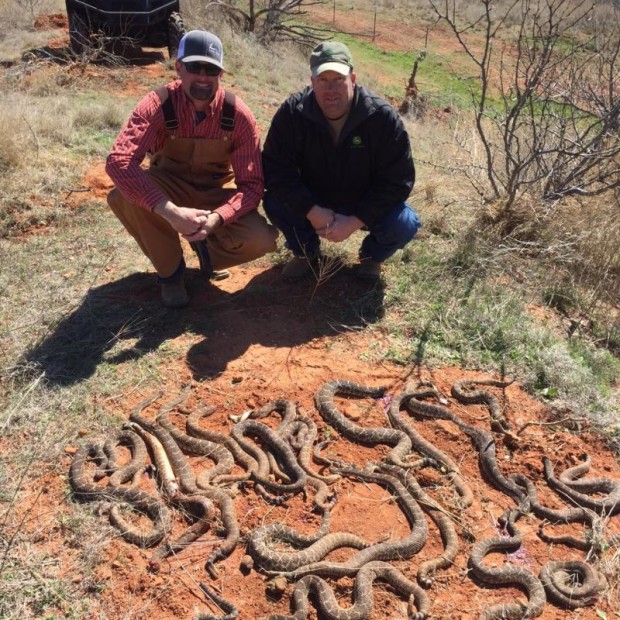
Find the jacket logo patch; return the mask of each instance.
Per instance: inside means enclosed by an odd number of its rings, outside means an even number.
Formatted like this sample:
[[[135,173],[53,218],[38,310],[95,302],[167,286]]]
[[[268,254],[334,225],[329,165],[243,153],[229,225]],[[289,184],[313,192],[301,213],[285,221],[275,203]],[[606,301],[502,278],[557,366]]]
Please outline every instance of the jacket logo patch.
[[[360,136],[356,135],[357,136],[353,136],[352,141],[352,145],[356,147],[362,146],[362,139]]]

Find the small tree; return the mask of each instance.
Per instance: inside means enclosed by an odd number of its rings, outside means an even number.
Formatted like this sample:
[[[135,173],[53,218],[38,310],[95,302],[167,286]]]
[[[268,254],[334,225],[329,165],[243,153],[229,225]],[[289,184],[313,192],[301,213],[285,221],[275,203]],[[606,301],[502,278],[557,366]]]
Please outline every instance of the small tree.
[[[478,68],[480,82],[470,90],[474,107],[475,127],[483,149],[485,184],[472,178],[481,195],[496,201],[502,200],[504,216],[513,207],[516,197],[525,192],[532,192],[545,200],[571,195],[589,196],[602,194],[620,187],[620,27],[617,19],[607,25],[605,31],[586,35],[595,5],[585,6],[569,0],[513,0],[504,10],[493,0],[480,0],[481,15],[464,22],[458,17],[456,0],[429,0],[438,18],[449,26],[462,48]]]
[[[284,41],[291,41],[311,46],[324,38],[325,29],[304,25],[298,19],[305,14],[303,8],[318,4],[323,4],[325,0],[248,0],[247,6],[242,7],[226,0],[214,0],[207,5],[207,9],[211,7],[217,7],[224,11],[229,18],[238,28],[244,32],[254,33],[260,41],[267,43],[277,40]]]

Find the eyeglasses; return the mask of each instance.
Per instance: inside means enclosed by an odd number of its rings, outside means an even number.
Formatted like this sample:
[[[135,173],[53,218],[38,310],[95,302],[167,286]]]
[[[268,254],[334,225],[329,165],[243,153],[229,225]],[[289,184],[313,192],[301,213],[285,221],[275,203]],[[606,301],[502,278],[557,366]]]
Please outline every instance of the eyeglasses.
[[[202,73],[209,77],[214,77],[220,75],[222,69],[213,64],[199,62],[196,61],[192,62],[182,63],[188,73],[196,75],[200,75]]]

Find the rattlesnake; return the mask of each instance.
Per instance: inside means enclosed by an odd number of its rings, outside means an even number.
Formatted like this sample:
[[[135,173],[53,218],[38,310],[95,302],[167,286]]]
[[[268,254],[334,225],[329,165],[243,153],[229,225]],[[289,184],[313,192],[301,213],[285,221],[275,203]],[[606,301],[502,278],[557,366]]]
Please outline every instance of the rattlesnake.
[[[504,516],[503,521],[510,536],[497,536],[485,539],[475,544],[472,550],[469,560],[469,566],[474,576],[481,581],[495,586],[500,585],[517,585],[526,590],[528,597],[528,602],[525,606],[520,603],[508,603],[495,605],[483,610],[479,620],[525,620],[537,617],[542,614],[546,601],[545,591],[541,582],[532,572],[522,567],[507,564],[500,568],[492,568],[482,564],[484,557],[490,553],[500,551],[514,552],[522,545],[522,536],[516,528],[515,521],[523,514],[517,510],[511,510]]]
[[[139,434],[150,447],[157,470],[163,494],[169,502],[179,508],[194,521],[175,541],[168,541],[155,550],[149,561],[149,568],[154,571],[159,570],[161,561],[170,555],[181,551],[199,538],[208,530],[213,519],[214,507],[209,499],[200,495],[184,495],[179,492],[173,471],[164,448],[159,440],[137,424],[131,423],[135,428],[135,432]]]
[[[220,474],[215,476],[209,480],[209,486],[214,485],[220,487],[224,485],[245,481],[249,479],[252,471],[258,467],[257,461],[243,450],[232,437],[203,427],[199,424],[203,417],[211,416],[217,408],[213,406],[204,406],[188,412],[182,409],[181,413],[187,413],[188,417],[186,421],[186,430],[189,435],[219,444],[225,447],[234,456],[234,461],[242,466],[246,471],[241,474]],[[199,486],[204,481],[201,477],[198,481]]]
[[[193,437],[182,432],[168,420],[168,414],[178,405],[186,401],[190,393],[188,388],[177,398],[161,407],[156,418],[156,422],[170,433],[174,440],[185,453],[208,458],[215,462],[215,466],[202,471],[197,478],[196,482],[198,486],[203,488],[211,484],[211,480],[221,475],[229,474],[235,465],[233,454],[222,444],[203,438]]]
[[[386,444],[394,447],[385,459],[397,465],[406,466],[406,457],[410,454],[412,445],[410,439],[407,434],[400,430],[383,427],[366,428],[354,423],[337,410],[334,404],[334,396],[339,395],[360,398],[382,398],[386,392],[386,388],[382,387],[375,388],[360,385],[351,381],[341,380],[336,380],[325,383],[315,396],[316,406],[324,420],[345,437],[363,445],[375,446],[379,444]]]
[[[432,558],[421,563],[418,569],[417,579],[422,586],[429,587],[433,584],[435,571],[451,567],[459,551],[459,540],[452,520],[443,510],[420,486],[410,472],[397,467],[383,463],[376,465],[379,470],[394,476],[400,480],[426,513],[431,517],[438,529],[445,549],[438,557]]]
[[[137,405],[130,414],[130,421],[134,422],[156,437],[161,443],[171,464],[180,486],[181,492],[188,495],[202,495],[216,502],[220,510],[226,535],[225,539],[211,554],[206,562],[206,568],[212,575],[216,575],[215,563],[231,554],[238,543],[240,534],[235,505],[229,494],[223,490],[215,487],[198,488],[195,481],[195,477],[181,450],[172,437],[164,428],[150,423],[139,414],[143,408],[155,399],[150,398]]]
[[[297,457],[300,466],[307,473],[307,484],[315,489],[314,504],[319,510],[324,511],[332,508],[336,500],[336,493],[327,485],[338,481],[341,477],[333,474],[325,475],[316,472],[311,466],[311,462],[316,439],[318,434],[318,430],[313,420],[306,416],[299,415],[282,429],[278,431],[289,443],[294,449],[298,450]]]
[[[569,534],[552,536],[545,532],[545,523],[553,524],[570,523],[586,523],[591,534],[595,521],[599,518],[594,511],[585,508],[573,507],[566,507],[562,509],[556,509],[545,506],[540,503],[535,485],[531,480],[522,474],[512,474],[510,478],[527,492],[527,502],[532,513],[545,521],[539,527],[538,536],[545,542],[552,544],[564,544],[583,551],[590,551],[593,547],[594,542],[591,536],[581,539]]]
[[[289,436],[290,432],[295,433],[291,426],[297,416],[297,408],[293,402],[285,399],[277,399],[268,403],[259,409],[251,412],[249,418],[253,420],[260,420],[269,416],[272,412],[276,412],[281,415],[281,421],[275,430],[276,434],[288,442],[293,450],[298,451],[297,437]],[[266,454],[271,472],[274,477],[287,485],[292,481],[288,474],[281,469],[275,454],[270,449]]]
[[[238,611],[235,605],[229,601],[225,599],[212,588],[201,582],[199,586],[205,595],[211,599],[222,609],[224,613],[216,615],[209,612],[197,611],[194,615],[193,620],[233,620],[238,617]]]
[[[455,414],[444,406],[433,404],[422,407],[410,400],[410,406],[415,407],[415,411],[420,415],[436,419],[442,419],[451,421],[459,427],[471,440],[478,453],[480,470],[493,486],[513,498],[523,509],[527,509],[527,493],[511,478],[506,478],[502,473],[497,463],[495,441],[490,432],[464,422]]]
[[[501,388],[505,388],[512,384],[515,380],[507,381],[499,381],[491,379],[482,380],[468,379],[464,378],[457,381],[452,385],[451,390],[452,395],[460,402],[466,404],[486,404],[489,410],[491,418],[491,429],[501,433],[510,433],[511,427],[502,412],[498,398],[493,394],[485,390],[476,390],[473,386],[480,385],[487,385]]]
[[[267,403],[251,413],[250,418],[254,420],[259,420],[268,416],[273,412],[278,412],[281,416],[281,422],[278,426],[277,430],[279,434],[283,434],[283,430],[297,417],[297,410],[295,405],[292,401],[285,399],[275,399]]]
[[[430,396],[437,397],[438,393],[433,389],[420,391],[406,391],[392,400],[388,414],[391,422],[410,436],[414,448],[420,452],[427,455],[444,466],[450,474],[449,479],[454,485],[460,497],[463,507],[469,507],[473,502],[473,494],[471,488],[464,479],[457,464],[446,454],[431,443],[424,439],[415,429],[399,412],[402,405],[411,413],[417,413],[428,416],[428,412],[432,412],[435,407],[439,409],[439,405],[423,402],[422,399]]]
[[[543,457],[543,462],[545,477],[548,485],[563,497],[569,499],[578,506],[588,508],[600,515],[612,516],[620,512],[620,482],[605,478],[592,478],[580,480],[574,479],[589,470],[590,462],[589,456],[584,463],[568,469],[558,479],[554,473],[553,466],[549,458]],[[605,498],[597,498],[592,495],[606,493]]]
[[[558,606],[569,609],[575,609],[595,604],[598,594],[605,586],[605,581],[595,568],[580,559],[571,561],[557,561],[549,562],[543,566],[540,572],[540,578],[550,600]]]
[[[98,480],[100,476],[109,475],[108,485],[113,486],[119,486],[128,483],[132,486],[138,486],[141,477],[144,472],[147,456],[146,446],[134,432],[121,430],[108,435],[105,440],[102,449],[107,459],[94,477]],[[118,465],[118,446],[125,446],[130,450],[131,456],[130,461],[122,466]]]
[[[252,412],[251,419],[263,419],[275,411],[283,417],[275,432],[286,441],[297,454],[297,462],[307,475],[306,484],[315,488],[314,504],[321,511],[329,510],[335,502],[335,495],[327,485],[336,482],[341,477],[333,475],[324,475],[317,472],[311,467],[312,453],[318,433],[317,426],[311,418],[297,413],[297,408],[293,402],[283,399],[277,399]],[[274,455],[270,451],[268,455],[272,473],[278,478],[290,484],[291,479],[281,470]]]
[[[120,532],[122,537],[130,543],[143,547],[150,547],[158,543],[170,529],[170,513],[165,504],[142,490],[134,486],[127,487],[119,485],[102,487],[94,483],[87,473],[87,463],[91,460],[101,467],[104,457],[102,444],[91,441],[80,447],[75,454],[69,470],[69,479],[75,494],[78,498],[87,501],[114,502],[110,511],[110,521]],[[152,530],[146,532],[131,525],[122,516],[118,506],[118,502],[128,504],[133,509],[143,514],[154,523]],[[141,441],[139,437],[132,441],[132,445],[137,445]],[[126,474],[120,473],[118,478],[123,479]],[[133,473],[128,476],[133,478]],[[134,467],[131,462],[129,466]]]
[[[324,576],[337,577],[355,575],[367,562],[409,558],[416,554],[425,544],[428,536],[428,529],[423,513],[418,504],[397,477],[361,469],[351,466],[340,466],[333,469],[334,472],[345,476],[381,485],[388,488],[393,492],[411,527],[411,533],[402,540],[378,542],[359,551],[344,563],[325,561],[308,564],[290,572],[281,573],[289,579],[294,579],[309,574],[316,574]]]
[[[320,561],[329,553],[337,548],[346,547],[361,549],[370,546],[365,540],[351,533],[341,532],[328,533],[330,517],[329,512],[325,512],[323,518],[322,526],[312,535],[302,535],[291,528],[281,524],[272,524],[260,527],[252,531],[248,539],[247,551],[260,568],[268,572],[290,572],[308,564]],[[306,548],[285,552],[275,550],[272,544],[277,541],[286,542],[292,545]]]
[[[269,616],[269,620],[305,620],[308,615],[308,599],[311,593],[315,594],[318,608],[321,613],[321,617],[330,620],[367,620],[372,614],[374,607],[374,600],[372,592],[372,585],[375,580],[381,580],[387,582],[401,593],[409,597],[409,606],[408,619],[413,620],[424,620],[427,616],[430,605],[426,593],[416,584],[408,579],[395,567],[385,562],[375,561],[362,566],[356,576],[353,591],[353,605],[347,608],[340,607],[334,594],[327,582],[315,575],[308,575],[299,580],[295,586],[293,596],[295,611],[292,616],[277,614]],[[414,605],[418,612],[413,612]]]
[[[275,453],[276,457],[284,468],[292,481],[288,484],[275,482],[267,477],[269,472],[268,460],[265,458],[267,469],[258,468],[252,472],[251,476],[259,488],[267,488],[273,492],[291,495],[301,491],[305,487],[307,474],[299,465],[289,444],[266,425],[252,420],[247,420],[235,424],[230,434],[246,452],[250,444],[245,438],[246,434],[260,438],[263,448],[268,448]],[[272,500],[278,502],[277,497]]]
[[[234,426],[229,436],[199,427],[200,419],[215,409],[210,407],[189,412],[186,435],[171,424],[166,415],[187,398],[189,391],[159,409],[156,425],[139,415],[146,406],[161,397],[161,393],[138,404],[130,415],[132,427],[107,438],[104,443],[92,441],[78,449],[68,475],[77,498],[111,502],[110,519],[128,541],[145,547],[157,544],[170,529],[170,514],[165,504],[136,487],[144,468],[146,449],[142,436],[151,448],[165,498],[197,521],[175,540],[158,547],[152,555],[152,568],[168,554],[184,548],[209,528],[214,513],[213,500],[220,509],[227,537],[207,559],[207,570],[215,576],[214,563],[231,554],[240,538],[235,506],[228,490],[214,486],[253,478],[257,489],[273,500],[271,493],[289,494],[304,491],[309,484],[316,489],[315,505],[323,511],[323,525],[313,534],[303,535],[279,523],[254,529],[247,538],[248,552],[260,570],[299,579],[293,591],[295,615],[272,615],[269,620],[300,620],[308,615],[308,596],[315,596],[320,616],[333,620],[366,620],[373,612],[372,584],[376,580],[386,581],[416,604],[409,618],[422,620],[428,616],[429,603],[425,592],[385,560],[410,558],[424,546],[428,533],[423,509],[435,522],[443,540],[444,552],[419,564],[417,579],[422,586],[430,587],[435,571],[451,566],[457,555],[459,542],[453,521],[460,522],[438,505],[420,486],[413,475],[412,448],[429,457],[420,462],[443,465],[449,472],[465,505],[471,502],[471,493],[453,460],[418,434],[401,413],[401,407],[419,415],[452,422],[468,436],[478,452],[480,468],[491,484],[517,501],[518,509],[506,513],[505,524],[510,536],[495,536],[475,544],[468,564],[475,579],[497,586],[514,585],[527,591],[528,602],[495,605],[483,611],[479,620],[524,620],[540,616],[546,601],[545,590],[553,603],[571,609],[593,604],[605,582],[597,571],[583,561],[551,562],[543,567],[538,578],[525,568],[508,564],[496,569],[483,564],[484,557],[492,552],[517,550],[522,541],[515,522],[527,510],[552,523],[581,522],[592,528],[598,514],[615,514],[620,511],[620,483],[606,478],[583,478],[590,468],[590,458],[556,476],[549,458],[542,459],[548,485],[578,507],[551,509],[539,503],[534,485],[524,474],[503,475],[497,463],[495,442],[490,432],[465,423],[447,407],[422,401],[438,395],[434,389],[417,391],[408,389],[391,400],[387,416],[395,428],[366,428],[347,419],[335,406],[334,397],[383,398],[387,389],[367,387],[347,380],[328,381],[315,395],[315,403],[324,420],[348,439],[366,445],[386,444],[393,447],[386,458],[363,469],[321,458],[318,453],[324,444],[313,445],[318,435],[316,425],[309,417],[299,415],[293,402],[282,399],[271,401]],[[392,492],[409,522],[411,533],[403,539],[369,544],[360,537],[346,532],[328,533],[331,505],[328,484],[343,476],[383,486]],[[476,385],[507,386],[506,382],[461,380],[454,385],[451,394],[462,402],[486,403],[491,413],[492,429],[513,436],[495,395],[472,387]],[[231,620],[239,615],[235,606],[203,583],[201,589],[221,607],[222,615],[198,611],[194,620]],[[322,577],[339,578],[343,576],[355,577],[352,607],[341,608],[331,587]],[[128,504],[154,522],[150,531],[138,530],[122,516],[118,502]],[[196,477],[183,452],[209,457],[216,465]],[[358,551],[342,563],[322,559],[332,550],[345,545]],[[574,543],[580,549],[591,551],[587,542],[569,536],[552,538],[540,532],[545,541]],[[276,411],[283,418],[276,430],[256,421]],[[314,472],[311,466],[313,448],[315,461],[331,467],[329,477]],[[118,446],[128,446],[132,460],[119,467]],[[232,473],[235,462],[246,470],[243,474]],[[279,551],[278,543],[289,543],[290,549]],[[245,439],[249,435],[258,438],[260,446]],[[108,487],[96,483],[108,476]]]

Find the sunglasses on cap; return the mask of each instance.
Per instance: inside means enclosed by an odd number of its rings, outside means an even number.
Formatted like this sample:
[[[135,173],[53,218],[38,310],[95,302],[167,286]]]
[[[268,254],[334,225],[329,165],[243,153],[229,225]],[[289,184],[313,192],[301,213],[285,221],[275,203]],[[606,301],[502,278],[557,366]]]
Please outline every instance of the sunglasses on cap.
[[[222,69],[221,69],[215,65],[209,63],[205,63],[197,61],[182,63],[188,73],[196,75],[203,73],[207,76],[214,77],[220,75]]]

